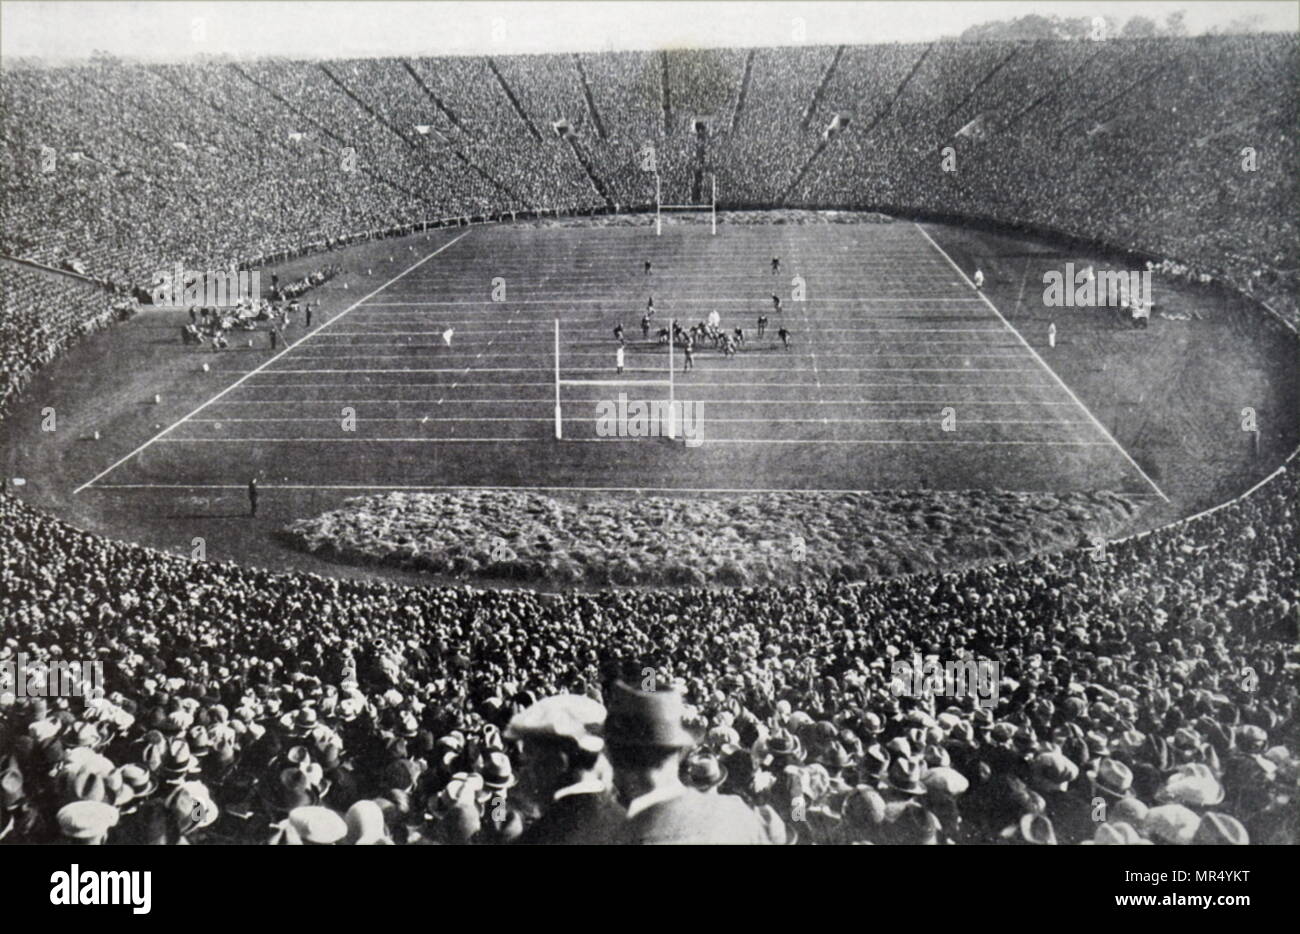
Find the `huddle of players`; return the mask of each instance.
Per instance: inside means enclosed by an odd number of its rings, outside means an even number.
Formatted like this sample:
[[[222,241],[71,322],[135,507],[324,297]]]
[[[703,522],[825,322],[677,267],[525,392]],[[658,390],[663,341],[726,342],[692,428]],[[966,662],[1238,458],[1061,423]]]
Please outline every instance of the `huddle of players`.
[[[674,321],[671,337],[674,344],[682,349],[684,357],[683,373],[694,368],[694,348],[697,341],[711,340],[715,348],[721,348],[725,356],[734,356],[745,339],[743,328],[737,327],[727,334],[719,328],[718,314],[714,311],[707,322],[702,321],[688,329],[684,329]],[[648,341],[655,312],[653,295],[648,297],[646,311],[641,320],[642,337]],[[791,345],[791,333],[782,325],[776,332],[785,349],[789,352]],[[757,317],[757,334],[760,339],[764,337],[769,321],[766,314]],[[614,327],[614,335],[621,348],[625,341],[623,325],[619,324]],[[657,335],[660,343],[667,344],[671,338],[669,328],[659,328]],[[772,293],[773,310],[779,313],[781,309],[781,300],[779,295]],[[780,261],[776,256],[771,261],[771,270],[774,275],[779,271]],[[644,273],[649,276],[653,264],[647,260],[644,264]]]

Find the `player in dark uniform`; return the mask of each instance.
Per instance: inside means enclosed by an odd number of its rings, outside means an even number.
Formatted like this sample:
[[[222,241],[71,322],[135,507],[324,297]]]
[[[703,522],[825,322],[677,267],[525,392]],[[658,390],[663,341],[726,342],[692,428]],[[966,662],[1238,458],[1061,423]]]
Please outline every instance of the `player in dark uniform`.
[[[778,336],[786,350],[790,351],[790,333],[784,326],[778,329]]]
[[[694,369],[694,354],[693,356],[694,341],[688,337],[682,346],[684,356],[683,373]]]
[[[650,261],[646,260],[644,263],[644,274],[649,275],[651,271],[652,265]]]
[[[766,315],[760,315],[757,320],[758,337],[761,339],[764,335],[768,324],[768,319]]]
[[[647,314],[653,317],[654,311],[654,303],[652,294],[648,297],[647,308]]]
[[[745,339],[743,330],[740,326],[733,329],[733,333],[735,340],[738,345],[743,345]]]
[[[772,293],[772,298],[774,310],[780,312],[781,300],[778,294]]]
[[[641,328],[643,335],[643,339],[648,339],[650,328],[650,319],[649,315],[643,315],[641,322]]]
[[[771,261],[771,272],[775,275],[779,271],[780,261],[778,257],[774,257]]]
[[[250,516],[255,517],[257,513],[258,497],[258,488],[256,478],[251,478],[248,484],[248,495],[250,506]]]
[[[620,323],[614,327],[613,332],[615,338],[621,345],[625,343],[623,325]]]

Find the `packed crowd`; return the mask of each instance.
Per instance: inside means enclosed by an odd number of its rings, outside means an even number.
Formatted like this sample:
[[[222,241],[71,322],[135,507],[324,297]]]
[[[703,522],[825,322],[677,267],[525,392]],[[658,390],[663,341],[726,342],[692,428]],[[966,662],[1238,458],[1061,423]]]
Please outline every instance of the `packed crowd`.
[[[676,689],[685,701],[682,776],[685,785],[744,800],[776,842],[1295,843],[1296,831],[1300,521],[1294,472],[1208,517],[1121,543],[967,571],[854,585],[737,590],[546,595],[338,580],[187,560],[82,533],[5,495],[0,501],[0,661],[35,667],[79,658],[103,662],[105,702],[88,708],[79,698],[18,698],[12,685],[0,695],[0,834],[7,843],[99,838],[114,842],[504,842],[519,837],[554,803],[536,788],[518,718],[557,693],[606,699],[612,679]],[[995,700],[899,691],[894,662],[917,658],[991,660],[1000,666]],[[610,788],[608,773],[594,760],[584,782]],[[598,715],[589,727],[599,747]]]
[[[765,841],[791,843],[1292,843],[1296,842],[1299,486],[1293,471],[1214,515],[1109,546],[941,575],[795,588],[548,595],[349,581],[190,561],[84,533],[0,496],[0,671],[86,659],[103,664],[106,697],[96,705],[0,687],[0,838],[5,842],[494,843],[525,839],[624,839],[650,759],[626,744],[657,729],[682,781]],[[911,46],[753,54],[591,55],[530,61],[275,63],[18,71],[4,81],[4,251],[130,283],[179,260],[193,269],[434,216],[556,204],[653,203],[639,154],[654,143],[672,202],[707,164],[734,203],[903,206],[1041,225],[1171,257],[1190,275],[1219,278],[1295,307],[1294,36],[1139,43]],[[8,399],[38,365],[113,314],[108,293],[7,268],[0,331]],[[892,664],[913,658],[998,664],[998,701],[898,692]],[[551,817],[575,787],[601,798],[591,817],[557,836]],[[685,708],[625,699],[615,681],[671,688]],[[689,121],[712,107],[714,123],[703,158]],[[564,768],[547,772],[537,736],[562,742]],[[570,120],[581,142],[546,134],[550,118]],[[959,172],[937,171],[939,149],[955,145]],[[837,112],[852,117],[845,131],[827,140],[824,125]],[[1257,170],[1241,170],[1244,145],[1258,149]]]
[[[0,366],[4,379],[0,386],[0,419],[10,400],[24,389],[36,371],[76,340],[130,314],[131,305],[97,287],[73,279],[53,276],[8,263],[0,271]]]
[[[72,259],[98,275],[130,284],[162,260],[204,269],[346,235],[438,218],[493,215],[501,211],[647,208],[654,204],[655,182],[644,155],[651,146],[666,204],[708,199],[700,180],[716,174],[724,206],[894,207],[982,217],[1049,228],[1167,257],[1295,310],[1295,74],[1300,73],[1295,36],[1257,36],[1034,43],[993,42],[519,57],[135,66],[102,62],[79,68],[10,70],[3,88],[5,216],[0,232],[2,250],[56,265]],[[945,172],[940,153],[952,145],[958,165]],[[825,131],[838,114],[842,129],[828,139]],[[702,146],[695,121],[707,124]]]

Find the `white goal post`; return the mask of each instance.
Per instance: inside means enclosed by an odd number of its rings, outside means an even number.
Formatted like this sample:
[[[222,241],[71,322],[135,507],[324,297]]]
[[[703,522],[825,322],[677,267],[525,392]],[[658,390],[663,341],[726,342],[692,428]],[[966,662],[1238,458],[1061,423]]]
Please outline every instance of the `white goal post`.
[[[708,205],[686,204],[662,204],[662,194],[661,177],[657,172],[655,176],[656,189],[655,193],[656,215],[656,236],[662,236],[662,212],[667,211],[708,211],[711,216],[711,234],[717,236],[716,175],[711,175],[711,200]]]
[[[678,436],[675,405],[674,356],[674,335],[675,319],[668,319],[669,336],[667,362],[667,379],[577,379],[561,377],[560,356],[560,321],[558,317],[554,321],[554,383],[555,393],[554,432],[556,440],[563,440],[563,416],[562,387],[587,385],[594,386],[668,386],[669,403],[668,408],[668,436],[675,441]]]

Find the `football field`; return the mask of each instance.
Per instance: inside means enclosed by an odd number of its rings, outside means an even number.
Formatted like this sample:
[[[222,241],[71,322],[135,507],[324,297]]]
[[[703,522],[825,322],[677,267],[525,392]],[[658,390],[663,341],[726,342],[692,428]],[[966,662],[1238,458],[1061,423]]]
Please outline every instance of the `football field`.
[[[493,487],[653,490],[872,489],[903,488],[1055,490],[1107,488],[1156,496],[1160,492],[1039,354],[1029,346],[921,225],[900,223],[722,226],[715,238],[704,225],[608,228],[479,227],[395,247],[391,261],[351,288],[350,301],[307,331],[297,324],[284,350],[241,372],[231,372],[229,384],[89,478],[78,489],[235,488],[255,474],[266,487],[346,490]],[[601,402],[667,400],[670,349],[656,334],[672,318],[689,328],[717,311],[724,331],[742,327],[745,339],[734,356],[698,343],[691,372],[676,347],[672,393],[699,408],[701,444],[597,434],[597,407]],[[555,440],[557,320],[564,440]],[[615,327],[622,324],[627,342],[624,373],[617,374]],[[648,338],[640,323],[652,296],[655,313]],[[760,314],[770,319],[765,337],[756,334]],[[788,349],[776,337],[781,327],[791,334]]]

